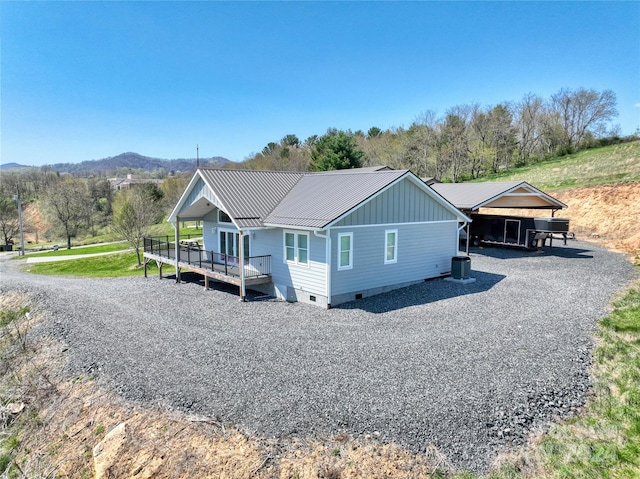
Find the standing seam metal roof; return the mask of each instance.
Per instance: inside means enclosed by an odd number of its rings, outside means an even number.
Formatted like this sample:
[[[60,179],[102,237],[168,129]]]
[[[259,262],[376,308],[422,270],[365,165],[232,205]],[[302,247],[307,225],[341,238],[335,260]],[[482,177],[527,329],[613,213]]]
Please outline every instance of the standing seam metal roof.
[[[383,170],[377,167],[369,169],[342,170],[333,172],[311,173],[200,168],[198,171],[205,183],[215,194],[223,208],[239,228],[252,228],[272,225],[322,229],[403,176],[409,174],[409,170]]]
[[[294,172],[261,171],[247,170],[224,170],[203,168],[199,170],[208,187],[212,189],[225,207],[227,213],[240,228],[255,227],[263,226],[263,220],[305,174]]]
[[[317,173],[305,175],[265,219],[263,223],[277,225],[322,228],[366,200],[391,183],[406,174],[408,170],[372,171],[355,171],[351,173],[342,169],[339,173]]]

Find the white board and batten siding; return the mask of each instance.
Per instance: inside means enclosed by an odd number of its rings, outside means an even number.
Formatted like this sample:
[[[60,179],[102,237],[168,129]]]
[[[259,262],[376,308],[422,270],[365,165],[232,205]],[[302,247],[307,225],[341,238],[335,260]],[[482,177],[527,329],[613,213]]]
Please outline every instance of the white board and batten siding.
[[[187,217],[182,217],[181,213],[203,198],[205,199],[213,205],[219,208],[221,206],[218,199],[211,189],[206,185],[202,178],[199,178],[184,202],[181,210],[178,214],[181,220],[188,220],[192,219],[197,220],[201,218],[198,216],[193,218]]]

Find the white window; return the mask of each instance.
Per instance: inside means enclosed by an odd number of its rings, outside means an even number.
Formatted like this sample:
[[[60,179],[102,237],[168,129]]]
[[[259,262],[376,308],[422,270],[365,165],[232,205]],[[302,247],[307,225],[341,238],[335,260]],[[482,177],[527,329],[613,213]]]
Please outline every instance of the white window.
[[[342,233],[338,235],[338,270],[352,269],[353,264],[353,250],[352,246],[353,242],[353,233]]]
[[[302,264],[307,265],[309,256],[309,237],[308,233],[286,232],[284,234],[284,253],[285,261],[297,264]]]
[[[398,230],[385,230],[385,257],[384,264],[397,263],[397,236]]]

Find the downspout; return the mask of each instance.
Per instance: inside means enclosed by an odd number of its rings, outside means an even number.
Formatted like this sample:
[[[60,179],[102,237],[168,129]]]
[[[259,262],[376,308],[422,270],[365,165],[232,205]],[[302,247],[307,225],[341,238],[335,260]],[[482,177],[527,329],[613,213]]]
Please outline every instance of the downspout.
[[[325,280],[325,284],[327,296],[327,308],[330,309],[331,307],[331,260],[332,256],[331,251],[331,242],[330,229],[327,229],[324,235],[319,234],[319,231],[314,231],[314,236],[325,239],[325,253],[326,263]]]
[[[175,261],[176,279],[176,283],[180,283],[180,270],[179,266],[180,246],[179,242],[180,234],[180,221],[178,216],[176,216],[176,220],[174,225],[175,235]]]
[[[245,283],[244,264],[244,234],[242,230],[238,230],[239,236],[239,240],[238,263],[240,279],[240,301],[244,302],[246,295]]]

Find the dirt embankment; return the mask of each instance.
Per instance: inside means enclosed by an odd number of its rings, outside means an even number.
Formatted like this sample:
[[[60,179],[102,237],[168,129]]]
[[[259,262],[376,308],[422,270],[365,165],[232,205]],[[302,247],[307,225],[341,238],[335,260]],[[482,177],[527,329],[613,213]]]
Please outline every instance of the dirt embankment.
[[[557,214],[570,218],[572,231],[578,236],[583,238],[602,242],[609,247],[632,254],[640,254],[640,183],[578,188],[563,191],[553,194],[556,198],[568,205],[569,209]]]
[[[556,217],[565,217],[570,219],[570,229],[578,238],[600,243],[611,249],[634,255],[640,254],[640,183],[622,184],[575,188],[549,193],[554,197],[566,204],[568,208],[556,213]],[[518,216],[543,216],[548,214],[537,210],[506,209],[484,209],[482,213],[503,214],[512,214]]]

